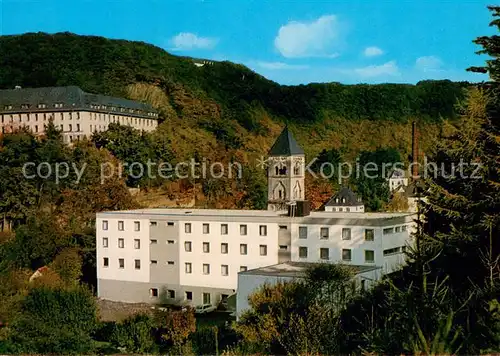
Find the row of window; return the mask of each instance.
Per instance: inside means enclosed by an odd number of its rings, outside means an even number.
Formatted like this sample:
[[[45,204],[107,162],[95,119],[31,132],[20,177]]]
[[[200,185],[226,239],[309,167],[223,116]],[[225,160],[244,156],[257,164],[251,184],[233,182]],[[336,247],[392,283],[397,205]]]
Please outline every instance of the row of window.
[[[47,121],[47,119],[54,119],[54,114],[40,113],[31,114],[32,115],[34,115],[35,121],[39,121],[39,114],[42,118],[43,116],[43,121]],[[10,114],[7,121],[11,123],[14,123],[14,119],[15,119],[13,114]],[[20,123],[24,122],[23,117],[24,114],[18,114],[19,116],[19,123]],[[5,119],[7,115],[1,115],[1,122],[5,124]],[[80,113],[76,111],[75,116],[75,117],[78,121],[80,118]],[[69,120],[73,120],[73,113],[71,112],[67,113],[69,116]],[[30,114],[29,114],[25,114],[26,115],[26,122],[30,122]],[[59,113],[61,121],[65,120],[64,119],[64,113]]]
[[[408,227],[405,225],[383,229],[384,235],[406,231]],[[364,239],[367,241],[374,241],[374,229],[364,229]],[[321,239],[329,239],[330,235],[330,228],[326,227],[321,227],[319,237]],[[307,239],[308,235],[308,228],[305,226],[299,226],[299,239]],[[351,240],[351,228],[343,228],[341,234],[342,240]],[[228,228],[228,224],[220,224],[220,235],[227,235],[229,230]],[[248,232],[247,224],[240,224],[239,229],[240,235],[245,236]],[[267,236],[267,225],[259,225],[259,236]],[[203,234],[210,234],[210,224],[203,222],[202,229]],[[192,223],[185,223],[185,233],[189,234],[192,233]],[[118,231],[124,231],[124,221],[118,221]],[[103,219],[102,226],[102,230],[108,230],[108,221]],[[140,231],[140,222],[136,221],[134,223],[134,231]],[[157,222],[151,222],[152,225],[156,226]],[[286,229],[286,225],[282,227]]]
[[[90,113],[90,120],[97,120],[112,123],[123,123],[139,125],[146,126],[154,126],[154,121],[150,119],[136,118],[131,117],[106,114],[96,113]]]
[[[106,105],[91,104],[90,107],[92,109],[103,110],[107,110],[125,112],[142,114],[145,113],[149,116],[153,116],[154,117],[158,116],[158,114],[153,112],[147,112],[140,110],[131,109],[131,108],[128,109],[121,107],[118,108],[114,106],[109,107],[109,110]]]
[[[329,239],[330,235],[330,229],[327,227],[321,227],[320,232],[319,239]],[[365,241],[374,241],[374,229],[365,229],[364,236]],[[342,240],[351,240],[351,228],[343,228],[341,234]],[[307,239],[308,233],[307,227],[303,226],[299,226],[299,239]]]
[[[364,250],[364,259],[366,263],[375,263],[375,250]],[[352,249],[342,249],[342,261],[352,261]],[[329,260],[330,258],[329,248],[320,248],[319,251],[320,259],[325,260]],[[299,249],[299,258],[308,258],[308,248],[301,246]]]
[[[202,295],[203,304],[211,304],[211,294],[209,293],[203,292]],[[175,290],[166,290],[166,297],[170,299],[175,299],[176,295]],[[184,299],[190,302],[193,298],[193,292],[191,291],[185,291],[184,294]],[[150,296],[154,298],[160,297],[159,296],[159,292],[157,288],[151,288],[150,291]]]
[[[64,131],[64,125],[62,124],[60,124],[60,130],[64,132],[72,132],[73,130],[73,126],[72,124],[68,124],[68,130],[66,131]],[[75,132],[80,132],[80,124],[76,124],[75,127]]]
[[[229,266],[222,263],[221,268],[221,276],[229,276]],[[203,275],[210,275],[211,271],[210,264],[202,264]],[[185,262],[185,274],[192,274],[193,267],[191,262]],[[125,258],[118,258],[118,267],[121,269],[125,269]],[[141,259],[134,259],[134,269],[139,270],[141,269]],[[103,267],[109,267],[110,262],[108,257],[103,257]],[[248,270],[247,266],[240,266],[239,272],[243,272]],[[151,265],[157,265],[159,261],[155,260],[150,260]],[[173,265],[176,263],[173,261],[167,261],[167,265]]]
[[[1,123],[14,123],[15,121],[20,124],[24,122],[30,122],[30,115],[34,115],[34,120],[35,122],[39,121],[39,115],[45,122],[49,119],[56,119],[55,115],[59,115],[61,121],[64,121],[65,114],[67,114],[69,120],[73,120],[75,117],[78,121],[80,118],[80,112],[72,112],[64,113],[62,112],[57,114],[56,113],[50,114],[45,113],[23,114],[18,114],[19,116],[18,120],[15,120],[15,114],[5,115],[1,115]],[[103,118],[101,118],[101,114],[99,114],[99,120],[108,121],[112,123],[123,123],[139,125],[146,126],[154,126],[154,121],[150,119],[123,117],[111,115],[103,114]],[[93,113],[90,113],[90,119],[97,120],[97,114]],[[26,115],[26,119],[24,120],[22,115]],[[106,118],[107,115],[110,118]]]
[[[351,208],[349,207],[337,207],[339,208],[332,207],[331,210],[333,212],[337,212],[335,211],[342,212],[351,212]],[[362,206],[358,209],[363,210],[364,206],[363,208]]]
[[[60,126],[60,130],[64,132],[73,132],[73,128],[72,124],[69,124],[68,126],[68,130],[66,131],[64,131],[64,127],[62,123]],[[34,125],[33,127],[33,131],[34,133],[38,133],[39,131],[39,127],[38,125]],[[75,132],[80,132],[80,124],[76,124],[75,127]],[[9,130],[9,129],[4,126],[2,128],[2,133],[6,133],[6,130]],[[10,130],[12,130],[14,129],[11,125],[10,127]]]
[[[21,109],[29,109],[32,107],[34,107],[30,104],[21,104]],[[47,104],[43,103],[40,103],[35,106],[40,109],[47,108]],[[55,103],[53,106],[56,108],[62,108],[64,104],[60,103]],[[11,105],[6,105],[5,107],[4,105],[4,110],[12,110],[13,106]],[[74,103],[73,106],[75,105]]]
[[[228,276],[229,274],[229,266],[227,265],[222,264],[220,269],[222,277],[223,276]],[[205,275],[210,275],[211,271],[210,264],[202,264],[202,268],[204,276]],[[191,262],[186,262],[185,265],[185,273],[188,274],[192,274],[193,268],[193,266]],[[239,270],[240,272],[244,272],[248,270],[247,266],[240,266]]]
[[[108,237],[103,237],[102,240],[102,246],[105,248],[109,247],[109,241]],[[118,248],[125,248],[125,242],[124,238],[118,238]],[[134,248],[136,249],[140,249],[141,247],[141,243],[140,239],[134,239]]]
[[[145,112],[141,110],[137,110],[129,108],[130,109],[122,108],[124,107],[118,108],[113,106],[109,108],[112,111],[118,111],[122,112],[137,113],[147,113],[148,116],[152,116],[154,117],[158,115],[157,113],[149,112]],[[90,106],[91,109],[105,110],[108,108],[104,105],[100,105],[92,104]],[[37,109],[44,109],[48,107],[48,105],[44,103],[40,103],[36,105]],[[30,104],[21,104],[21,109],[30,109],[34,106]],[[55,108],[63,108],[64,104],[62,103],[54,103],[53,106]],[[3,110],[12,110],[14,106],[10,105],[5,105]],[[73,103],[71,107],[75,107],[76,103]]]
[[[240,224],[239,227],[239,232],[241,236],[246,236],[248,233],[248,228],[246,224]],[[220,234],[223,235],[227,235],[229,231],[228,226],[228,224],[220,224]],[[259,235],[262,236],[267,236],[267,225],[260,225],[259,228]],[[202,226],[202,230],[203,234],[209,234],[210,232],[210,224],[208,223],[203,223]],[[190,223],[185,223],[185,233],[188,234],[192,233],[192,224]]]
[[[221,243],[221,254],[229,254],[229,247],[228,243]],[[248,249],[248,244],[240,244],[240,255],[247,255]],[[193,250],[192,242],[187,240],[184,244],[185,250],[187,252],[192,252]],[[263,256],[267,256],[267,245],[260,245],[259,247],[260,255]],[[210,253],[210,242],[203,242],[202,247],[204,253]],[[102,245],[105,249],[109,247],[109,237],[102,237]],[[122,249],[125,248],[125,238],[118,238],[118,242],[117,246]],[[134,239],[134,249],[141,249],[141,243],[140,239]],[[151,239],[151,244],[157,244],[157,239]],[[167,243],[169,244],[173,244],[176,242],[173,240],[168,240]]]
[[[108,237],[103,237],[102,242],[102,246],[105,248],[109,247],[109,241]],[[134,249],[140,249],[141,247],[141,243],[140,239],[134,239]],[[124,238],[119,238],[118,241],[118,248],[125,248],[125,242]],[[152,244],[156,244],[158,243],[157,239],[151,239],[150,242]],[[173,240],[167,240],[167,244],[173,244],[176,242]]]
[[[79,135],[75,135],[75,136],[70,135],[69,134],[68,139],[64,138],[65,142],[70,141],[68,142],[72,142],[76,140],[76,141],[80,141],[80,137]],[[83,136],[85,136],[84,134]]]
[[[229,231],[228,224],[221,224],[220,229],[221,235],[227,235]],[[259,225],[259,232],[260,236],[267,236],[267,225]],[[240,228],[240,235],[247,235],[248,231],[247,225],[241,223]],[[210,224],[204,223],[202,227],[203,234],[210,234]],[[192,223],[185,223],[185,233],[192,233]],[[109,225],[107,220],[102,220],[102,230],[108,230]],[[124,231],[124,221],[118,221],[118,231]],[[134,225],[134,231],[140,231],[140,222],[135,220]],[[157,226],[157,222],[151,222],[151,226]],[[175,224],[168,222],[169,226]]]
[[[121,220],[117,222],[118,231],[124,231],[124,221]],[[109,226],[108,222],[107,220],[103,220],[102,223],[102,230],[108,230]],[[134,221],[134,231],[140,231],[140,222],[138,221]]]
[[[229,252],[229,247],[228,243],[221,243],[221,254],[228,254]],[[246,244],[240,244],[240,255],[247,255],[248,251],[248,245]],[[267,256],[267,245],[259,245],[259,249],[261,257],[262,256]],[[187,240],[184,244],[185,250],[187,252],[192,252],[192,242]],[[203,252],[206,253],[210,253],[210,243],[208,242],[203,242]]]
[[[118,266],[120,269],[124,269],[125,267],[125,259],[123,258],[119,258],[118,261]],[[139,259],[135,259],[134,262],[134,267],[136,270],[140,270],[141,268],[141,260]],[[107,257],[103,257],[103,267],[109,267],[109,258]]]
[[[397,247],[389,249],[384,250],[383,253],[384,256],[401,253],[401,252],[405,253],[406,251],[406,246],[401,246],[403,247]]]
[[[385,235],[390,234],[403,232],[407,231],[407,225],[401,225],[403,226],[399,226],[388,228],[383,229],[383,234]]]

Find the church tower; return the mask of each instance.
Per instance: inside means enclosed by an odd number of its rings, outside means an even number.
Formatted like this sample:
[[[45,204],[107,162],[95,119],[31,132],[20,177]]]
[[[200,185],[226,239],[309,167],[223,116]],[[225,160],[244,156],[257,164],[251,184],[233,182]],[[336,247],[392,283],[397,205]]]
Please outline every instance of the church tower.
[[[298,144],[289,130],[285,127],[270,150],[268,156],[268,210],[279,211],[287,210],[289,205],[301,201],[305,201],[305,157],[304,152]]]

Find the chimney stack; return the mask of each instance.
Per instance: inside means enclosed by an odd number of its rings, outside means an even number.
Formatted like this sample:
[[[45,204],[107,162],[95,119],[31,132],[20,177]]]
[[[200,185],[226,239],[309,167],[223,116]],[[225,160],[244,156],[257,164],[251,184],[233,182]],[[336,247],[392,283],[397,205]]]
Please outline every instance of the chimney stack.
[[[416,180],[419,174],[418,160],[419,154],[418,143],[418,139],[419,135],[416,121],[415,120],[412,124],[412,171],[411,169],[412,180]]]

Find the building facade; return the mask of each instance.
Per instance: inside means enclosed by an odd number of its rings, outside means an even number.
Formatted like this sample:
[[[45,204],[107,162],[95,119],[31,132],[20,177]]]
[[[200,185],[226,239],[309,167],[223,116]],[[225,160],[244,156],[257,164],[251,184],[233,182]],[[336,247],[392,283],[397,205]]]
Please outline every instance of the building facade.
[[[85,137],[89,138],[93,133],[107,130],[110,123],[117,123],[130,126],[140,130],[151,131],[158,126],[158,114],[150,105],[135,101],[125,99],[86,93],[76,86],[66,87],[28,88],[19,88],[8,90],[0,90],[0,132],[4,134],[26,126],[36,135],[43,135],[45,131],[45,126],[52,120],[56,128],[62,131],[64,142],[69,143],[81,140]]]
[[[404,262],[404,251],[411,242],[412,214],[347,214],[324,212],[314,212],[304,217],[290,217],[273,211],[182,209],[148,209],[131,211],[105,212],[97,214],[97,258],[98,296],[105,299],[128,302],[156,302],[165,297],[173,303],[185,302],[190,304],[215,303],[234,293],[237,288],[238,273],[287,261],[302,262],[327,262],[380,268],[384,274],[391,271]]]
[[[105,212],[97,213],[96,220],[98,296],[105,299],[127,302],[164,302],[193,304],[216,304],[236,291],[238,287],[238,274],[251,270],[288,262],[297,263],[337,263],[378,270],[380,274],[389,273],[405,262],[405,249],[412,244],[412,234],[415,225],[413,213],[371,213],[344,211],[319,211],[310,213],[307,208],[298,213],[291,213],[293,209],[284,210],[289,203],[304,202],[304,155],[286,127],[270,151],[269,180],[269,210],[150,209]],[[357,196],[339,204],[361,204]]]
[[[173,302],[185,302],[195,304],[219,302],[223,297],[233,294],[237,287],[237,276],[238,272],[279,263],[279,229],[280,219],[284,219],[266,211],[208,210],[150,209],[119,212],[106,212],[97,214],[97,259],[98,295],[106,299],[129,302],[152,302],[165,298]]]

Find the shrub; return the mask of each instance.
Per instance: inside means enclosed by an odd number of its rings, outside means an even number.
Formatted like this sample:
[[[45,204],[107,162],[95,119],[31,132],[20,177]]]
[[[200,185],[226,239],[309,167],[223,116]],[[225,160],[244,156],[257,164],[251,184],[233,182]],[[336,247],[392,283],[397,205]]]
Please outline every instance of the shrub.
[[[40,287],[32,289],[23,302],[21,315],[13,322],[12,341],[22,353],[32,352],[43,353],[61,353],[65,354],[89,352],[92,348],[91,333],[95,330],[97,323],[95,300],[89,291],[81,286],[68,290]]]
[[[129,352],[136,353],[144,353],[153,351],[155,349],[154,334],[154,324],[153,320],[149,315],[143,314],[138,314],[129,318],[128,318],[121,323],[114,326],[110,336],[110,341],[114,346],[124,348]]]

